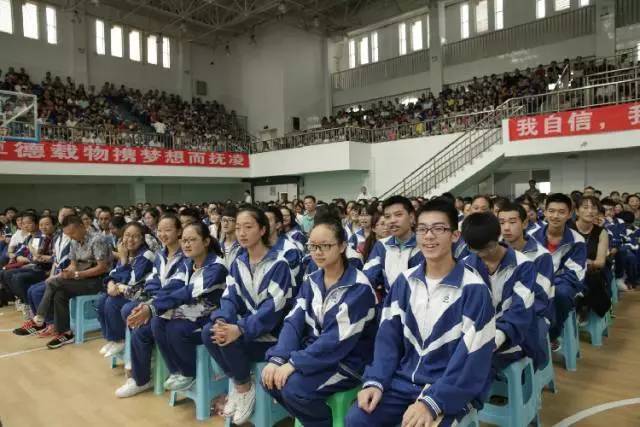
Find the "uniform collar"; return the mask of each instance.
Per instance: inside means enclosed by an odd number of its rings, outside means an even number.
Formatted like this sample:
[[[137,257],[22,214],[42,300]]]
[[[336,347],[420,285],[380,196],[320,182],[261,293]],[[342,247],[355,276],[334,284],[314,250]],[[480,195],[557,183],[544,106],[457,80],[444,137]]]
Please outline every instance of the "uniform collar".
[[[462,285],[465,269],[464,263],[461,261],[457,261],[454,267],[440,282],[440,284],[458,288]],[[425,283],[426,277],[426,261],[422,261],[412,272],[409,278],[418,280],[423,283]]]
[[[402,245],[403,248],[410,247],[416,247],[417,242],[416,241],[416,237],[415,233],[412,232],[412,233],[409,239],[405,242]],[[397,247],[401,247],[401,246],[396,237],[397,236],[391,236],[387,243],[387,245]]]
[[[347,266],[339,280],[333,285],[328,289],[326,289],[327,292],[335,288],[346,286],[351,286],[355,285],[357,277],[357,272],[356,268],[349,264]],[[324,269],[319,268],[315,272],[311,274],[310,278],[316,285],[320,287],[324,290]]]

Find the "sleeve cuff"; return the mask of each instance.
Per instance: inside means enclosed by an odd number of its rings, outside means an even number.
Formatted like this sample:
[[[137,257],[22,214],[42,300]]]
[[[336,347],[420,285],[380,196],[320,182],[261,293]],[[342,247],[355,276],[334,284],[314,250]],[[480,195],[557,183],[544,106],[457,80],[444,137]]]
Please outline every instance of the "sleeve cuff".
[[[430,412],[434,420],[442,413],[442,411],[435,401],[429,396],[425,395],[418,397],[418,401],[422,402],[427,408]]]
[[[362,388],[364,389],[370,387],[374,387],[384,392],[384,388],[382,384],[376,381],[367,381],[363,384]]]
[[[150,304],[147,304],[151,312],[152,317],[157,317],[158,315],[157,310],[153,304],[152,303],[148,303]]]
[[[269,360],[270,363],[273,363],[279,366],[281,366],[287,363],[283,358],[277,357],[271,357]]]
[[[506,340],[506,335],[502,330],[498,329],[496,329],[496,333],[495,340],[496,349],[500,348],[505,342]]]

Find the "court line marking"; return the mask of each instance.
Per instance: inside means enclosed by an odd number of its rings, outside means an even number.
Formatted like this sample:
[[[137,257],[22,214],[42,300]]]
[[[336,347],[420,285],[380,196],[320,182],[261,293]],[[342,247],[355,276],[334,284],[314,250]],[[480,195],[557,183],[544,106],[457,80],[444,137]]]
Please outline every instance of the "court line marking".
[[[584,419],[601,412],[620,407],[637,404],[640,404],[640,398],[632,398],[623,400],[610,402],[594,406],[581,411],[561,421],[552,427],[569,427]]]
[[[4,354],[0,355],[0,359],[2,359],[17,356],[24,354],[25,354],[46,349],[48,347],[44,346],[46,347],[42,347],[26,350],[24,350],[16,352]]]

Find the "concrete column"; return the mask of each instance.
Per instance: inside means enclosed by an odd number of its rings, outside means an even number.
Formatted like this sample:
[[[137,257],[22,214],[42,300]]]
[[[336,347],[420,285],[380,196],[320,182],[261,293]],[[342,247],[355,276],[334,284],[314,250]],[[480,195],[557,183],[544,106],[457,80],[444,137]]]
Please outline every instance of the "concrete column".
[[[429,34],[430,44],[429,51],[430,59],[429,86],[432,93],[436,95],[442,90],[443,80],[443,66],[442,55],[443,51],[442,46],[442,40],[445,33],[444,4],[440,2],[432,1],[429,13]]]
[[[178,85],[179,92],[184,100],[191,100],[195,94],[193,90],[194,86],[191,69],[192,65],[192,44],[182,39],[174,41],[177,49]]]
[[[146,185],[142,179],[138,178],[135,182],[131,184],[132,190],[133,202],[138,203],[142,202],[143,203],[147,201],[146,192]]]
[[[73,10],[65,11],[58,10],[58,17],[59,21],[58,25],[61,43],[67,43],[70,48],[65,50],[69,56],[69,75],[71,75],[77,85],[84,84],[86,89],[88,89],[89,81],[89,64],[88,62],[89,54],[95,54],[95,47],[92,50],[90,46],[95,46],[95,22],[95,18],[90,17],[80,10],[75,14]],[[89,43],[94,39],[94,44]],[[105,28],[105,34],[109,30]],[[110,49],[107,44],[106,49]]]
[[[615,23],[616,7],[616,0],[595,0],[596,12],[596,43],[595,55],[598,57],[605,57],[615,55],[616,49],[616,27]]]
[[[324,101],[324,116],[329,117],[332,112],[332,95],[331,74],[331,70],[329,54],[329,40],[325,36],[322,43],[322,68],[327,71],[323,73],[324,77],[323,81]]]

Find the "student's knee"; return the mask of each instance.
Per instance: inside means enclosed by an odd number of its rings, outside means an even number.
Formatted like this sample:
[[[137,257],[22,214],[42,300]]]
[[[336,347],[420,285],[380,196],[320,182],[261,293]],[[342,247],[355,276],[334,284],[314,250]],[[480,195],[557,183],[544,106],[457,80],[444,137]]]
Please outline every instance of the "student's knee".
[[[282,399],[293,406],[298,406],[296,407],[307,405],[313,400],[309,392],[310,392],[308,383],[305,384],[304,377],[294,372],[288,379],[281,391]]]
[[[121,313],[122,319],[126,321],[126,320],[129,316],[133,310],[133,309],[139,305],[139,303],[134,301],[133,301],[126,303],[121,309]]]
[[[369,427],[374,425],[372,415],[368,414],[358,407],[357,402],[352,405],[347,414],[345,421],[345,427]]]

